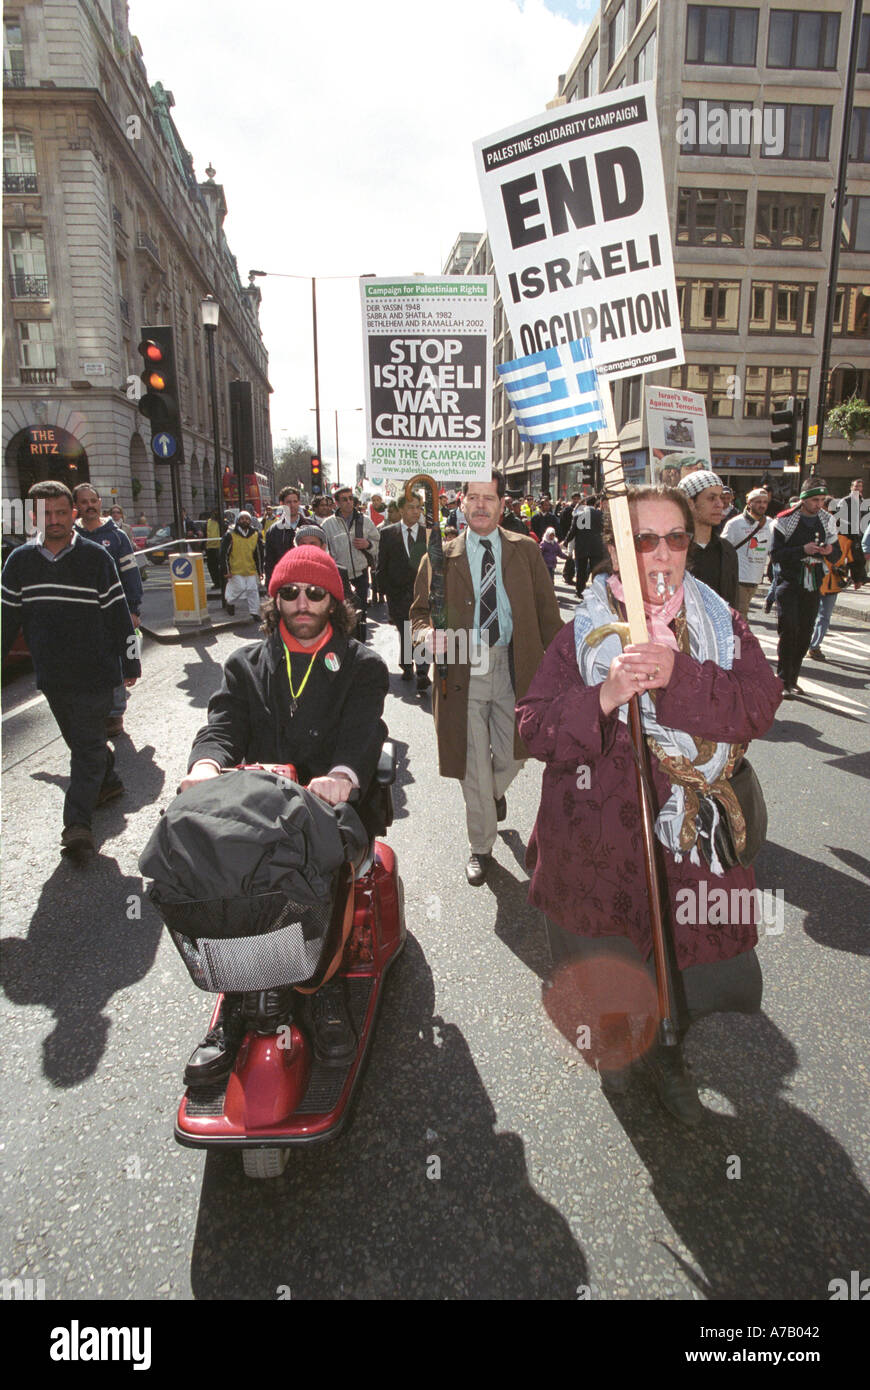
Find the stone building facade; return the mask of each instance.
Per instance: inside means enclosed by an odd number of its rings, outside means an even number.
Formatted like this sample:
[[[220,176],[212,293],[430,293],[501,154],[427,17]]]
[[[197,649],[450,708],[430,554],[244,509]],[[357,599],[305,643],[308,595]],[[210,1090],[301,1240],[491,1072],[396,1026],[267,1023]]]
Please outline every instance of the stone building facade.
[[[655,84],[686,366],[614,382],[615,406],[627,475],[636,481],[649,476],[642,384],[677,385],[705,395],[714,468],[742,494],[769,470],[770,413],[790,396],[809,396],[811,422],[815,422],[833,227],[832,207],[843,127],[851,6],[822,4],[820,0],[790,0],[788,7],[766,3],[691,4],[684,0],[609,0],[597,13],[563,76],[549,108],[646,80]],[[870,17],[862,20],[857,72],[831,352],[828,405],[856,394],[870,401]],[[539,486],[542,448],[522,445],[509,419],[501,386],[494,387],[493,457],[518,487]],[[858,439],[852,452],[840,436],[824,437],[821,472],[837,496],[848,491],[851,477],[870,479],[870,441]],[[565,493],[579,485],[585,459],[595,449],[594,436],[551,445],[551,491]],[[508,360],[515,354],[498,297],[494,325],[495,360]],[[483,237],[459,273],[481,273],[492,261]]]
[[[200,183],[171,117],[173,96],[158,83],[149,85],[138,39],[130,35],[124,0],[22,0],[4,13],[4,249],[6,280],[3,315],[3,497],[19,499],[40,476],[93,482],[131,515],[143,513],[152,524],[172,518],[169,470],[151,456],[149,424],[137,410],[141,327],[165,323],[174,327],[185,461],[180,473],[182,502],[192,516],[215,505],[218,477],[232,467],[229,382],[250,381],[253,401],[253,458],[248,463],[268,494],[272,473],[267,359],[258,319],[260,293],[254,285],[243,286],[223,231],[227,202],[211,168]],[[215,468],[206,335],[201,323],[200,301],[211,293],[221,310],[215,342],[222,459]]]

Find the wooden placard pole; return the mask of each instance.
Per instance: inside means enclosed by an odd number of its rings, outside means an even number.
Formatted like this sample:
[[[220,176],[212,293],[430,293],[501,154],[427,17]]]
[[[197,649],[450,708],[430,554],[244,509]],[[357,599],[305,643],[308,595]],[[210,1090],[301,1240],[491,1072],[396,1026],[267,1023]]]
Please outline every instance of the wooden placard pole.
[[[646,740],[643,733],[639,696],[634,694],[629,703],[629,725],[633,746],[639,800],[659,1012],[659,1041],[668,1047],[678,1043],[676,1005],[664,916],[654,828],[656,815]],[[643,643],[649,640],[617,428],[610,381],[598,379],[606,423],[605,439],[603,444],[602,471],[626,609],[631,643]]]

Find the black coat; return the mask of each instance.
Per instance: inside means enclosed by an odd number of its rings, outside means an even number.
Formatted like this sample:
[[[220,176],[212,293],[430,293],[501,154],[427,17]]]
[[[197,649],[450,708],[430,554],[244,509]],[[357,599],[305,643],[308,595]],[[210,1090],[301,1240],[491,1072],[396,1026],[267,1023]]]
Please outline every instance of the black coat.
[[[377,585],[386,596],[391,621],[404,621],[408,617],[413,598],[416,570],[412,568],[405,547],[402,532],[402,522],[381,526],[377,570]],[[428,533],[423,528],[423,534],[428,542]]]
[[[697,579],[708,585],[734,609],[738,606],[739,586],[739,558],[733,544],[715,534],[703,549],[693,544],[686,568]]]
[[[284,645],[278,633],[238,649],[226,661],[221,686],[208,703],[208,723],[195,735],[188,766],[203,758],[213,759],[223,768],[244,762],[293,763],[302,783],[326,774],[336,765],[348,766],[357,774],[363,798],[370,787],[387,730],[381,718],[388,685],[388,669],[382,658],[357,641],[335,635],[317,655],[295,716],[291,714]],[[338,671],[330,671],[324,659],[333,652],[339,661]],[[302,677],[297,675],[298,660],[293,662],[294,682]]]

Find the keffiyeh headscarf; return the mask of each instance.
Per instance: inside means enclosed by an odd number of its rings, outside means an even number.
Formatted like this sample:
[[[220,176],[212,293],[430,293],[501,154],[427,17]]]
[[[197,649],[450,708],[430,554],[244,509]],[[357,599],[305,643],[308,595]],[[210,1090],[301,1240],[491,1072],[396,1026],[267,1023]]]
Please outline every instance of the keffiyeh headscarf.
[[[640,694],[642,725],[649,744],[673,788],[655,823],[655,835],[680,863],[685,852],[696,865],[701,863],[697,842],[700,829],[699,813],[702,799],[708,801],[711,814],[710,843],[714,846],[719,817],[725,812],[738,853],[745,845],[745,822],[728,779],[745,745],[698,739],[687,733],[663,725],[658,721],[653,691]],[[735,651],[730,608],[714,591],[687,573],[682,580],[683,602],[676,617],[690,655],[700,662],[714,661],[724,670],[732,669]],[[595,629],[623,620],[618,612],[611,587],[614,583],[601,574],[587,587],[574,619],[575,647],[580,674],[587,686],[604,683],[612,661],[623,650],[619,635],[610,634],[594,647],[586,639]],[[725,872],[711,847],[711,869],[716,875]],[[618,708],[619,721],[626,723],[629,715],[626,704]]]

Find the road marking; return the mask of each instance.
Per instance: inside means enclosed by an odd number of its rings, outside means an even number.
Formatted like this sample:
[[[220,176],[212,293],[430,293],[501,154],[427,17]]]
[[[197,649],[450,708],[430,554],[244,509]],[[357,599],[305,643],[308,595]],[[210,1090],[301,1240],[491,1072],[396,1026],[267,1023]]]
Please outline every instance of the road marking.
[[[44,695],[40,694],[34,697],[2,715],[2,723],[32,708],[41,703],[45,703],[45,699]]]

